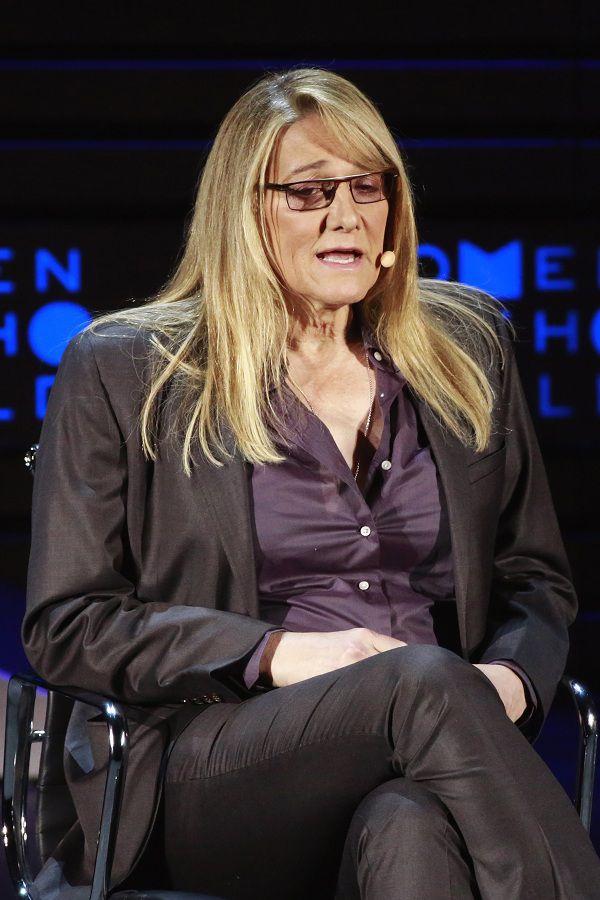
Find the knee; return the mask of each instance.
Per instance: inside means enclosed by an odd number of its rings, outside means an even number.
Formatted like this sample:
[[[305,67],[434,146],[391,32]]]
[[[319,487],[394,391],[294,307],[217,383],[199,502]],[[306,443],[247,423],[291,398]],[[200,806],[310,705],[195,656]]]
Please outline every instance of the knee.
[[[360,688],[363,698],[367,691],[375,707],[383,701],[388,711],[397,710],[401,723],[405,722],[405,714],[413,709],[425,707],[435,712],[442,705],[449,705],[459,713],[462,708],[468,715],[471,702],[477,698],[493,698],[497,702],[496,690],[482,672],[449,650],[436,645],[418,645],[414,644],[387,651],[364,661],[366,677],[362,679]]]
[[[392,780],[377,787],[364,798],[356,809],[352,820],[350,832],[356,838],[372,840],[378,836],[385,840],[393,832],[394,841],[400,840],[403,846],[409,841],[427,846],[430,836],[444,832],[448,823],[448,811],[438,798],[421,785],[406,778]]]
[[[413,679],[421,685],[427,685],[433,687],[437,684],[444,686],[451,684],[461,683],[470,678],[473,667],[451,651],[436,645],[415,644],[389,651],[389,664],[398,671],[399,667],[402,675],[409,679]]]
[[[400,692],[407,689],[422,697],[435,698],[465,698],[494,689],[486,677],[477,668],[454,653],[437,645],[411,645],[393,650],[383,655],[388,657],[387,664],[390,677],[395,681],[396,687]]]

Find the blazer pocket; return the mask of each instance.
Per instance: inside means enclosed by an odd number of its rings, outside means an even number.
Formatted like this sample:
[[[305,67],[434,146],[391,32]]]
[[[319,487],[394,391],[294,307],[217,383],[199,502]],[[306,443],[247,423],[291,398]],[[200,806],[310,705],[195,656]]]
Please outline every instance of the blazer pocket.
[[[506,453],[506,444],[502,447],[468,465],[467,467],[469,483],[474,484],[500,468],[504,466]]]

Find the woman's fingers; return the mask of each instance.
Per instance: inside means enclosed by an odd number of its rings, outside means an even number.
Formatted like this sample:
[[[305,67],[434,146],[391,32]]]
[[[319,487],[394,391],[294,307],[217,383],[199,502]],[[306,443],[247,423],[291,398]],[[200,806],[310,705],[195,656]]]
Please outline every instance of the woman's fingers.
[[[311,633],[285,632],[273,654],[270,666],[271,678],[274,686],[285,686],[353,663],[382,652],[399,647],[406,646],[405,642],[378,633],[366,628],[356,628],[335,632],[315,632]]]
[[[372,643],[374,648],[379,652],[383,652],[392,649],[407,646],[406,642],[394,638],[390,636],[384,635],[377,633],[373,633],[373,639]]]
[[[475,664],[492,683],[496,689],[505,707],[506,713],[513,722],[517,721],[527,708],[527,701],[524,684],[520,677],[506,665],[492,664]]]

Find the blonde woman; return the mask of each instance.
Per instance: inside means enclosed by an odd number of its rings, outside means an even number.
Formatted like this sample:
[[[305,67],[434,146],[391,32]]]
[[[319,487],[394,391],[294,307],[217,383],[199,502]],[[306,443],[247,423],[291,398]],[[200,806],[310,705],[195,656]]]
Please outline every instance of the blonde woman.
[[[328,71],[303,69],[267,76],[240,98],[222,123],[203,173],[184,253],[171,281],[145,308],[107,316],[70,344],[60,366],[41,437],[36,481],[25,645],[34,668],[52,682],[103,691],[132,707],[132,749],[114,877],[144,886],[144,865],[163,854],[172,886],[233,898],[397,898],[421,900],[480,897],[502,900],[600,898],[600,864],[570,802],[528,742],[538,732],[562,672],[576,603],[538,449],[525,405],[504,320],[492,299],[464,286],[419,279],[411,189],[397,145],[374,106],[354,85]],[[40,883],[86,883],[102,777],[99,730],[76,709],[71,725],[67,778],[81,824],[59,846]],[[159,768],[170,736],[173,743],[164,783],[164,844],[157,822]],[[152,830],[152,852],[141,853]]]

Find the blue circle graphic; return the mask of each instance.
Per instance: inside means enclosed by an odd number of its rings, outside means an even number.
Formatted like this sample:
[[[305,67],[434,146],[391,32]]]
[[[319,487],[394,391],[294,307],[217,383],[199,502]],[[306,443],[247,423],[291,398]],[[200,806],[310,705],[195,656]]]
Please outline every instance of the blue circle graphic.
[[[81,305],[67,301],[48,303],[38,309],[31,318],[28,329],[28,338],[31,349],[40,360],[50,365],[57,366],[69,341],[87,325],[91,322],[91,317],[88,311]]]

